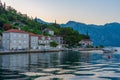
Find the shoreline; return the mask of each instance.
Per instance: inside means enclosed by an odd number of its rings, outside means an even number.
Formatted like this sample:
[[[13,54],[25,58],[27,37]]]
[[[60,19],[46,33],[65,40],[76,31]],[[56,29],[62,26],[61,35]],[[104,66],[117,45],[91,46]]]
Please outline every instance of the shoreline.
[[[58,49],[54,50],[26,50],[22,51],[24,50],[12,51],[0,51],[0,55],[9,54],[13,54],[26,53],[43,53],[50,52],[54,52],[67,51],[62,49],[61,49]],[[102,48],[80,48],[79,47],[78,52],[89,52],[100,51],[101,50],[102,52]],[[68,51],[71,51],[71,49],[69,50],[68,48]]]
[[[19,53],[17,54],[22,53],[38,53],[41,52],[39,53],[52,52],[59,52],[64,50],[29,50],[21,51],[23,50],[19,51],[0,51],[0,55],[9,54],[15,54]]]
[[[102,48],[79,48],[79,52],[84,53],[103,53],[103,52]]]
[[[102,50],[102,48],[80,48],[77,50],[82,51],[87,51],[98,50]]]

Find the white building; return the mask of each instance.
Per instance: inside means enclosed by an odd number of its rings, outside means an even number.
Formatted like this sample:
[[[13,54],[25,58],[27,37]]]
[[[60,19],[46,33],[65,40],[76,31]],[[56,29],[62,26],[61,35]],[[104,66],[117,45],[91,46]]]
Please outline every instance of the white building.
[[[52,42],[51,37],[49,36],[45,36],[45,48],[48,49],[50,48],[50,42]]]
[[[38,49],[38,35],[37,35],[33,33],[29,33],[29,43],[30,41],[29,45],[30,49]]]
[[[63,44],[63,37],[59,36],[53,36],[52,39],[52,41],[56,42],[58,44],[57,48],[60,48],[58,49],[62,48]]]
[[[80,47],[87,48],[85,47],[93,46],[93,42],[89,39],[84,39],[82,40],[78,43],[82,46]]]
[[[49,49],[50,47],[50,42],[52,41],[51,38],[52,37],[39,35],[39,39],[38,44],[39,44],[39,48],[45,49]]]
[[[47,28],[43,30],[44,33],[49,34],[53,36],[54,35],[54,31],[48,28]]]
[[[10,50],[14,50],[27,49],[29,48],[29,34],[24,31],[16,29],[10,29],[10,30],[3,32],[2,41],[2,47],[5,49]]]
[[[2,46],[2,38],[0,34],[0,49]]]

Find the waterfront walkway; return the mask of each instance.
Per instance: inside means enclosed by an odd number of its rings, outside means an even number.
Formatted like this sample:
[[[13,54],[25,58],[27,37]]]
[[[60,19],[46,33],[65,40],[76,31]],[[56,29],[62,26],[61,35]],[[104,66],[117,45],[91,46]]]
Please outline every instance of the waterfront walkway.
[[[6,54],[13,53],[11,54],[22,53],[38,53],[51,52],[56,52],[68,50],[69,51],[70,50],[71,52],[72,49],[43,49],[41,50],[13,50],[7,51],[9,50],[4,51],[0,51],[0,54]],[[98,50],[102,50],[102,48],[79,48],[76,50],[81,52],[82,51],[89,51]],[[74,51],[75,50],[73,50],[73,51]]]
[[[19,50],[13,51],[15,50],[7,51],[0,51],[0,54],[2,54],[15,53],[15,54],[18,53],[37,53],[41,52],[39,53],[50,52],[58,52],[63,50],[59,49],[49,50],[44,50],[46,49],[42,50]]]

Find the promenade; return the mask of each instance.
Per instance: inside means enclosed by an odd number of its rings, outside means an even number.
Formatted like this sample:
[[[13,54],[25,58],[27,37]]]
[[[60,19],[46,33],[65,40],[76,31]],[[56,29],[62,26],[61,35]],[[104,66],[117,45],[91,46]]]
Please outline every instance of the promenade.
[[[60,49],[56,49],[52,50],[54,49],[50,50],[44,49],[42,50],[19,50],[13,51],[15,50],[7,51],[0,51],[0,55],[4,54],[8,54],[13,53],[11,54],[24,53],[38,53],[51,52],[55,52],[64,51]]]

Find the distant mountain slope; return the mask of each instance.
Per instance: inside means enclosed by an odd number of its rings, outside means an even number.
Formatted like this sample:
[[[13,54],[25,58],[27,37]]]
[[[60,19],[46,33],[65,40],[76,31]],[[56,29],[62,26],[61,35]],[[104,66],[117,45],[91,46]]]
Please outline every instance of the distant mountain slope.
[[[98,25],[100,26],[96,25],[88,25],[86,24],[73,21],[69,21],[68,23],[60,25],[63,27],[72,27],[75,31],[76,29],[79,33],[83,34],[87,34],[87,32],[94,43],[94,45],[98,45],[111,46],[120,46],[120,24],[118,23],[111,23],[103,25]]]
[[[46,24],[48,24],[48,22],[46,22],[39,18],[35,18],[35,21],[39,23]]]

